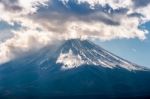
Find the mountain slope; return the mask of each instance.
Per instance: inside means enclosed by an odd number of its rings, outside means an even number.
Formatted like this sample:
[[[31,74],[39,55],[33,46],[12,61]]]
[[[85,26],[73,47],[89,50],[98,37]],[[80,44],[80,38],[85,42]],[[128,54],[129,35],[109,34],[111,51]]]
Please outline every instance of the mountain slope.
[[[126,96],[131,97],[145,97],[149,96],[150,90],[150,70],[146,68],[137,65],[123,59],[107,51],[91,42],[86,40],[72,39],[73,40],[68,40],[63,44],[54,52],[51,51],[49,47],[46,47],[37,52],[30,54],[7,63],[0,66],[0,97],[4,97],[8,98],[17,97],[25,98],[30,97],[35,97],[36,99],[39,97],[44,98],[42,97],[61,96],[84,96],[89,95],[101,97],[105,96],[110,97],[122,97]]]
[[[85,64],[92,65],[98,65],[109,68],[119,67],[124,68],[130,70],[144,70],[144,68],[132,63],[117,56],[107,51],[91,42],[87,40],[71,39],[64,43],[60,48],[58,52],[59,53],[57,58],[57,63],[62,63],[64,64],[64,68],[67,67],[71,68]]]

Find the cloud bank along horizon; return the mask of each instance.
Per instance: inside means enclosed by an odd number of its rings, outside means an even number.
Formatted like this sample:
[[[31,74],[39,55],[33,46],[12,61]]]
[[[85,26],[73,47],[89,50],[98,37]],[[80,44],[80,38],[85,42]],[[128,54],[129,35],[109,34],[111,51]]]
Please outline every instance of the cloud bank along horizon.
[[[147,30],[139,28],[140,25],[150,21],[150,15],[147,10],[150,9],[150,0],[0,0],[0,14],[1,12],[0,21],[0,25],[4,21],[7,25],[5,29],[1,29],[0,34],[0,39],[1,39],[3,35],[12,35],[4,38],[0,42],[0,64],[10,60],[23,53],[30,50],[34,47],[34,48],[38,49],[46,45],[51,43],[55,40],[59,40],[73,38],[94,38],[102,40],[107,40],[127,38],[127,39],[134,38],[138,38],[142,40],[146,39]],[[11,26],[13,28],[6,28]]]

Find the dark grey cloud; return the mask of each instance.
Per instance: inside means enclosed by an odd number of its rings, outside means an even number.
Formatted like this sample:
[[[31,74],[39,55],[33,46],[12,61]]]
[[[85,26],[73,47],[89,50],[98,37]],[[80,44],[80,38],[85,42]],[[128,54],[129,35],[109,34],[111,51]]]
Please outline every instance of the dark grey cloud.
[[[33,16],[29,16],[33,18],[33,20],[37,21],[37,20],[41,21],[46,20],[47,23],[48,19],[50,22],[58,23],[56,24],[60,23],[60,24],[64,23],[64,24],[69,21],[73,20],[87,22],[98,22],[103,23],[109,25],[117,26],[120,25],[119,19],[115,19],[114,16],[126,14],[128,10],[127,8],[121,8],[113,9],[110,5],[106,4],[107,5],[103,6],[100,4],[95,5],[94,8],[95,9],[92,9],[90,4],[86,2],[79,4],[78,4],[76,0],[70,0],[65,4],[63,4],[63,2],[59,0],[51,0],[48,5],[47,7],[43,7],[39,8],[39,10]]]
[[[150,0],[132,0],[134,4],[135,8],[144,7],[150,4]]]
[[[18,4],[18,0],[0,0],[0,3],[3,4],[6,11],[10,11],[14,12],[21,11],[23,8]]]
[[[136,17],[141,18],[142,16],[142,18],[145,17],[145,16],[140,13],[135,12],[127,15],[129,16],[127,17]]]

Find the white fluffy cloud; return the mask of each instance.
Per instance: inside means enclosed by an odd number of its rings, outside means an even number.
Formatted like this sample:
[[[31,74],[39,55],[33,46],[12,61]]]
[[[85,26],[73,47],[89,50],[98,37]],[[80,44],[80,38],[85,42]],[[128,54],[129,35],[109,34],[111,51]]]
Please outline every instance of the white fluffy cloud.
[[[16,23],[20,24],[22,27],[17,31],[12,30],[14,29],[7,30],[8,33],[12,31],[13,35],[10,39],[5,40],[3,43],[1,39],[0,48],[0,63],[2,63],[8,61],[13,58],[16,57],[16,53],[17,54],[28,51],[31,49],[31,46],[35,48],[35,47],[38,48],[48,43],[51,39],[49,39],[51,34],[50,32],[44,31],[44,33],[40,32],[35,29],[37,26],[37,24],[32,22],[27,16],[34,13],[38,10],[38,6],[45,6],[47,1],[47,0],[9,0],[0,0],[0,13],[1,13],[0,17],[0,21],[3,21],[8,23],[8,24],[13,26]],[[4,34],[5,35],[7,35],[6,32],[2,31]],[[0,36],[3,36],[2,34],[2,32]],[[0,37],[0,38],[4,38],[5,37]]]
[[[82,3],[88,2],[91,6],[92,7],[93,7],[98,4],[102,4],[100,5],[105,6],[107,4],[108,4],[115,9],[121,7],[127,7],[132,6],[132,2],[133,4],[132,0],[77,0],[79,4]],[[68,2],[70,0],[63,0],[64,2]]]
[[[11,24],[13,24],[13,22],[18,21],[17,18],[24,17],[29,14],[35,13],[38,9],[38,6],[42,5],[46,5],[46,2],[49,0],[0,0],[0,14],[1,12],[0,20],[5,21]]]
[[[0,0],[0,21],[5,21],[10,25],[14,26],[15,23],[20,24],[21,27],[17,30],[10,29],[9,31],[14,34],[8,39],[4,42],[0,43],[0,63],[7,61],[15,57],[21,53],[31,50],[33,47],[38,49],[47,44],[52,42],[54,40],[59,39],[80,38],[78,37],[85,38],[97,38],[101,40],[107,40],[127,38],[127,39],[134,38],[138,38],[142,40],[146,39],[147,30],[142,30],[138,27],[142,24],[150,20],[150,15],[148,11],[150,8],[150,2],[147,0],[143,0],[144,4],[139,0]]]
[[[30,30],[23,30],[21,31],[14,31],[14,35],[13,37],[9,39],[5,42],[0,45],[0,60],[1,58],[0,62],[3,63],[10,60],[11,59],[15,58],[17,56],[21,55],[21,54],[34,49],[34,51],[39,49],[44,46],[50,44],[48,43],[53,41],[55,40],[49,38],[53,38],[52,35],[52,33],[44,31],[44,32],[42,31],[38,32],[40,31]]]

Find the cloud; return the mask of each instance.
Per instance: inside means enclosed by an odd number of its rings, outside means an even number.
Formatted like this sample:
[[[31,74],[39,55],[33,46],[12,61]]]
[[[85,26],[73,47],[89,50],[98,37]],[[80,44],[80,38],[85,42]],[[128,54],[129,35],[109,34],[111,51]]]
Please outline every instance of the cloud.
[[[50,45],[50,41],[51,42],[55,40],[49,38],[53,38],[51,34],[49,32],[45,32],[44,30],[44,34],[42,31],[38,32],[40,31],[30,30],[21,30],[20,32],[16,31],[14,31],[14,35],[13,37],[9,39],[5,42],[0,45],[0,57],[1,61],[0,62],[3,63],[10,60],[11,59],[13,59],[17,57],[18,56],[22,55],[22,54],[32,50],[34,47],[34,51],[35,51],[45,46],[46,45]]]
[[[0,44],[0,57],[3,61],[9,60],[19,55],[24,52],[31,50],[33,47],[38,49],[43,46],[50,43],[54,40],[59,39],[82,38],[96,38],[102,40],[122,39],[123,38],[129,39],[132,38],[138,38],[142,40],[146,39],[147,30],[139,28],[140,25],[150,20],[150,15],[148,9],[150,9],[150,4],[149,0],[142,0],[143,2],[139,0],[0,0],[0,14],[1,12],[0,20],[10,25],[5,27],[13,27],[17,24],[19,24],[19,29],[15,30],[14,28],[8,30],[14,35],[8,39],[1,43]]]
[[[0,0],[1,4],[2,3],[5,10],[14,12],[15,11],[21,11],[22,9],[22,7],[17,3],[19,3],[18,0]]]
[[[150,4],[150,0],[133,0],[134,5],[136,8],[140,7],[144,7],[149,5]]]
[[[42,8],[30,18],[34,21],[42,25],[44,30],[45,29],[58,34],[57,35],[63,34],[69,37],[73,37],[73,35],[76,37],[94,37],[99,38],[103,40],[109,40],[119,38],[136,38],[142,39],[142,40],[146,38],[147,31],[146,30],[142,30],[138,28],[140,24],[142,24],[147,19],[150,20],[148,19],[150,18],[146,18],[147,14],[147,13],[144,14],[134,8],[134,2],[131,2],[131,0],[125,0],[124,2],[119,0],[116,3],[116,0],[62,0],[64,1],[56,0],[51,0],[51,1],[46,8]]]
[[[25,0],[27,1],[23,0],[0,0],[0,14],[1,12],[0,20],[8,22],[9,24],[13,24],[14,22],[18,22],[22,21],[17,19],[19,18],[22,17],[26,17],[24,16],[34,13],[38,10],[38,6],[42,5],[46,5],[44,4],[49,0],[41,0],[43,1],[39,0]]]

